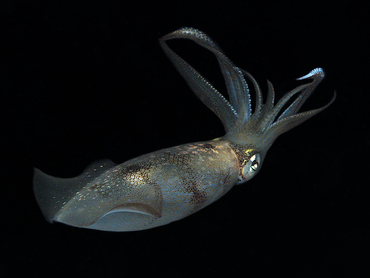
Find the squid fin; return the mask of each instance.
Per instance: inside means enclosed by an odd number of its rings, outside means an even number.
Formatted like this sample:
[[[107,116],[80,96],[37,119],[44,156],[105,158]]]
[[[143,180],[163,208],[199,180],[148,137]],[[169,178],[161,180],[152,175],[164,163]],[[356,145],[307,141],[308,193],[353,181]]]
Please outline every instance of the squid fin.
[[[107,170],[117,165],[108,159],[106,160],[96,161],[88,166],[81,175],[73,178],[60,178],[51,176],[44,173],[40,170],[34,167],[33,189],[37,202],[46,220],[50,222],[55,222],[54,217],[69,200],[74,196],[76,192],[82,189],[88,182],[93,180]]]
[[[123,177],[125,173],[125,167],[115,167],[116,165],[108,159],[91,164],[79,177],[64,179],[50,176],[36,169],[33,182],[35,197],[46,219],[50,222],[60,222],[69,225],[80,227],[85,227],[93,224],[98,220],[108,214],[119,212],[131,212],[149,215],[155,217],[161,217],[162,207],[162,193],[160,187],[155,184],[129,184]]]

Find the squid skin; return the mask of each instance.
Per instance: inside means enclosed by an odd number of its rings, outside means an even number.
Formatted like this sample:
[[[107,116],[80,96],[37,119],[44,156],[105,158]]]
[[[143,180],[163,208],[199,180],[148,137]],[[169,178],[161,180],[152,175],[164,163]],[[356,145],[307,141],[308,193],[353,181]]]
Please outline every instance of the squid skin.
[[[274,88],[268,80],[268,92],[266,102],[263,104],[261,91],[257,82],[249,73],[235,66],[206,34],[194,28],[182,28],[159,39],[163,50],[190,87],[203,103],[217,115],[223,123],[226,133],[223,137],[208,141],[186,144],[165,149],[140,156],[118,165],[108,160],[99,161],[92,164],[78,177],[67,179],[52,177],[35,168],[33,187],[36,199],[45,218],[50,222],[58,222],[77,227],[109,231],[138,231],[164,225],[183,218],[207,206],[221,197],[235,185],[248,181],[258,173],[268,150],[278,136],[327,108],[335,100],[335,92],[331,101],[323,107],[305,112],[297,113],[303,104],[324,77],[324,71],[318,67],[298,80],[311,79],[309,83],[299,86],[286,94],[274,105]],[[168,47],[166,41],[172,39],[189,39],[212,52],[217,57],[226,84],[229,101],[224,97],[201,75],[191,66]],[[248,79],[254,87],[256,94],[256,104],[252,114],[249,89],[244,77]],[[297,96],[287,109],[280,113],[283,106],[295,95]]]

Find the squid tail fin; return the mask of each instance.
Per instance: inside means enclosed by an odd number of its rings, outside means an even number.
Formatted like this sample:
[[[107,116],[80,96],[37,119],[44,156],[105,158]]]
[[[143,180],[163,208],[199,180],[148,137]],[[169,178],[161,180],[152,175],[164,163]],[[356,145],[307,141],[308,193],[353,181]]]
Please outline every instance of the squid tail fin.
[[[116,164],[109,160],[102,160],[94,163],[87,167],[81,175],[73,178],[59,178],[48,175],[36,168],[34,168],[33,189],[36,200],[46,220],[51,223],[55,221],[58,214],[64,206],[71,198],[75,196],[77,192],[83,188],[88,182],[93,180],[105,171],[115,166]]]

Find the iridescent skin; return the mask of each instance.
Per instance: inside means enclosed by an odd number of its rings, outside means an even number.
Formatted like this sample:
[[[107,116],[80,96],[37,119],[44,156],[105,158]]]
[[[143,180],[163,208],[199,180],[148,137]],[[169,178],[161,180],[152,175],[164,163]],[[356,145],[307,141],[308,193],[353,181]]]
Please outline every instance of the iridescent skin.
[[[167,224],[185,217],[205,207],[218,199],[231,189],[234,185],[246,182],[258,173],[268,150],[277,137],[328,107],[333,102],[335,97],[324,107],[300,113],[297,112],[325,75],[321,68],[315,69],[301,79],[313,79],[310,83],[299,86],[286,94],[274,106],[274,89],[269,81],[267,101],[263,105],[261,91],[255,79],[248,73],[233,65],[218,46],[206,35],[200,31],[192,28],[182,28],[161,38],[160,43],[166,54],[200,100],[218,116],[223,123],[226,133],[223,137],[209,141],[186,144],[161,150],[137,157],[119,165],[108,160],[97,162],[88,167],[79,177],[69,179],[55,178],[35,169],[34,182],[34,191],[36,199],[46,219],[51,222],[59,222],[78,227],[110,231],[133,231],[147,229]],[[229,102],[201,75],[167,46],[166,41],[175,38],[189,39],[208,49],[216,56],[224,76],[229,97]],[[249,91],[244,75],[250,80],[256,90],[256,105],[252,115]],[[285,111],[277,118],[278,113],[291,97],[300,94]]]

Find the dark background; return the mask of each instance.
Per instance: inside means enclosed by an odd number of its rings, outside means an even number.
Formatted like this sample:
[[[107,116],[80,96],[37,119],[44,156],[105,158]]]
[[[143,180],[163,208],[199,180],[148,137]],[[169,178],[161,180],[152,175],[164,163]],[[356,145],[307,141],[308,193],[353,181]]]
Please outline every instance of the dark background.
[[[2,167],[1,202],[2,211],[0,272],[12,277],[23,274],[88,275],[131,277],[137,275],[184,277],[219,274],[242,277],[358,277],[368,277],[369,233],[368,192],[369,151],[368,94],[368,10],[364,2],[335,3],[331,1],[307,2],[223,1],[218,2],[154,1],[150,3],[126,1],[1,1],[0,8],[2,49],[0,59]],[[278,98],[298,84],[294,79],[307,73],[315,67],[324,67],[327,76],[303,109],[312,109],[325,105],[337,89],[338,97],[331,107],[278,139],[270,150],[259,175],[246,184],[235,187],[220,200],[194,215],[169,225],[141,232],[113,233],[74,228],[60,224],[51,225],[45,221],[33,197],[32,186],[33,166],[53,176],[74,177],[95,159],[109,158],[118,164],[136,156],[166,147],[223,136],[223,128],[218,119],[195,97],[163,53],[158,43],[160,37],[183,26],[191,26],[207,32],[223,49],[228,57],[238,66],[251,72],[266,92],[266,78],[274,83]],[[176,41],[170,45],[202,73],[221,91],[225,89],[218,65],[210,53],[186,41]]]

